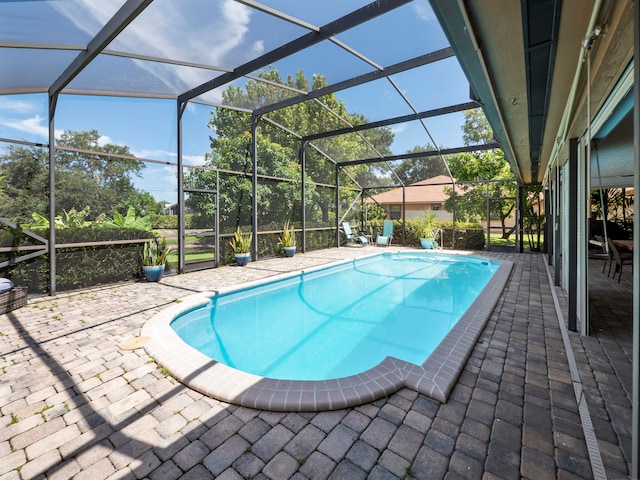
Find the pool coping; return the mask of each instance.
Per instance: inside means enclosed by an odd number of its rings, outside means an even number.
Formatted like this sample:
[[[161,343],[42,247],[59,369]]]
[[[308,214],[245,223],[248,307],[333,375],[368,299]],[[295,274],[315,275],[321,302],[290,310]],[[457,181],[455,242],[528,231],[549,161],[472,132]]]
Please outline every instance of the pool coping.
[[[169,325],[179,315],[209,303],[213,296],[352,262],[380,254],[374,254],[280,274],[257,281],[248,282],[215,291],[203,292],[188,296],[155,315],[142,326],[140,336],[151,338],[144,348],[153,359],[179,381],[204,394],[222,401],[251,408],[275,411],[319,411],[340,409],[363,404],[388,396],[402,388],[407,387],[445,403],[473,348],[492,312],[509,278],[513,263],[507,260],[500,260],[500,265],[489,282],[456,324],[421,366],[388,356],[375,367],[357,375],[325,381],[297,381],[266,378],[234,369],[209,358],[184,342]],[[448,255],[459,255],[451,252],[444,252]],[[485,258],[474,253],[476,258]]]

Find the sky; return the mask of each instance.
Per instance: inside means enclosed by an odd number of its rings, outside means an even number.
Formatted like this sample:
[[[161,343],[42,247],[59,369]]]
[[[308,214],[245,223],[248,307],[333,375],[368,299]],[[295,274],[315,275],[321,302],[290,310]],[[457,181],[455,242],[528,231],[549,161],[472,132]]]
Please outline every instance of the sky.
[[[114,50],[230,68],[257,57],[269,50],[308,32],[300,26],[287,24],[264,13],[252,10],[232,0],[183,0],[179,2],[156,0],[108,48]],[[103,143],[126,145],[135,156],[174,163],[177,157],[176,100],[103,96],[61,95],[56,110],[55,125],[56,137],[64,130],[98,130]],[[335,93],[351,113],[361,113],[371,121],[412,113],[400,94],[405,95],[418,112],[469,101],[469,87],[455,57],[422,67],[415,73],[401,73],[393,77],[395,85],[385,79]],[[387,66],[448,46],[447,42],[426,0],[416,1],[340,35],[338,39],[381,66]],[[64,0],[45,0],[38,2],[0,2],[0,16],[14,19],[15,38],[0,39],[37,43],[86,44],[124,1],[120,0]],[[68,86],[79,89],[136,88],[140,85],[160,93],[176,95],[221,73],[200,68],[167,67],[154,62],[137,62],[107,55],[97,60]],[[324,42],[309,51],[295,54],[273,64],[283,78],[301,69],[309,80],[316,73],[325,75],[330,85],[373,70],[372,66],[351,56],[335,44]],[[47,94],[0,95],[0,137],[35,142],[46,142],[48,138]],[[392,149],[394,154],[404,153],[417,146],[435,143],[443,147],[461,147],[462,113],[425,120],[431,137],[418,122],[393,125],[395,140]],[[370,0],[343,0],[333,3],[296,0],[262,0],[264,5],[281,10],[317,27],[366,4]],[[183,115],[183,159],[186,164],[201,165],[210,146],[208,123],[212,107],[190,103]],[[0,76],[0,93],[17,83],[24,88],[41,88],[57,77],[55,67],[50,74],[19,76],[35,65],[57,64],[60,69],[73,57],[68,52],[34,51],[32,59],[21,49],[24,66],[18,60],[14,78]],[[134,179],[137,187],[151,192],[157,200],[176,201],[175,167],[148,163],[142,178]],[[212,102],[220,102],[222,88],[206,94],[204,98]],[[238,80],[234,84],[241,87],[246,80]],[[0,149],[8,145],[0,141]]]

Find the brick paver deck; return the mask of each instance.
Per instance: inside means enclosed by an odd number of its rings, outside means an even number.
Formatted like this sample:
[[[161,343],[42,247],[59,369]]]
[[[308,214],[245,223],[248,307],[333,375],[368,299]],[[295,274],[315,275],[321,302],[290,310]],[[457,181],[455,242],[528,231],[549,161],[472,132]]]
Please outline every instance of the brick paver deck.
[[[543,257],[535,254],[491,254],[515,262],[510,280],[445,405],[406,388],[389,397],[353,408],[317,413],[290,413],[268,412],[227,404],[207,397],[175,381],[140,348],[123,349],[139,332],[142,325],[157,312],[185,295],[354,256],[376,247],[359,249],[340,248],[253,263],[246,267],[228,267],[168,277],[158,284],[138,282],[30,300],[27,306],[0,317],[0,479],[43,478],[105,479],[110,478],[326,479],[461,478],[507,479],[520,478],[592,478],[592,471]],[[627,343],[571,334],[608,478],[627,478],[630,419],[624,355]]]

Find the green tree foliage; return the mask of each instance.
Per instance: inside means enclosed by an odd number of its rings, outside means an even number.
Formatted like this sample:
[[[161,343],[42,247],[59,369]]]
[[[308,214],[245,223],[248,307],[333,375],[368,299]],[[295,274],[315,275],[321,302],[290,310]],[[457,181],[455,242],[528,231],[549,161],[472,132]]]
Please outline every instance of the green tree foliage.
[[[448,175],[448,170],[440,155],[436,156],[412,158],[403,160],[395,170],[398,177],[402,180],[405,185],[411,184],[440,175]],[[428,144],[424,146],[417,146],[407,152],[408,154],[426,151],[431,151],[436,150],[432,145]]]
[[[459,182],[479,182],[472,185],[467,184],[458,185],[455,197],[449,198],[445,203],[445,207],[450,211],[453,207],[453,202],[455,198],[455,210],[457,219],[463,221],[479,221],[487,216],[487,201],[489,197],[493,199],[505,198],[504,200],[491,200],[491,216],[499,219],[502,229],[504,239],[508,238],[515,229],[507,227],[506,221],[514,212],[517,187],[515,181],[495,182],[482,182],[486,180],[513,180],[513,175],[508,164],[505,160],[503,151],[498,149],[484,151],[468,152],[447,157],[447,162],[454,178]],[[465,112],[465,123],[463,127],[463,138],[466,145],[484,144],[493,140],[493,133],[489,124],[481,110],[473,110]]]
[[[318,141],[306,148],[306,174],[309,181],[326,184],[333,183],[335,176],[335,161],[368,158],[389,154],[394,135],[389,128],[370,130],[360,135],[351,134]],[[207,155],[207,166],[251,172],[251,157],[245,153],[250,142],[251,119],[249,114],[217,108],[212,114],[209,126],[214,134],[211,138],[211,153]],[[333,94],[324,96],[317,101],[309,101],[271,112],[267,115],[270,120],[302,136],[364,123],[368,120],[362,115],[348,113],[346,105]],[[258,75],[270,83],[248,80],[243,88],[231,86],[223,92],[223,103],[251,109],[277,102],[311,89],[316,90],[327,86],[326,78],[315,74],[310,83],[301,71],[283,81],[278,71],[271,67]],[[260,174],[301,179],[299,160],[300,140],[269,121],[264,120],[259,123],[258,152],[258,169]],[[284,221],[297,219],[293,211],[299,210],[300,184],[281,184],[261,181],[258,192],[259,224],[283,225]],[[221,175],[221,194],[228,198],[221,198],[221,216],[227,222],[236,214],[238,224],[246,224],[250,214],[251,196],[251,179]],[[306,202],[316,207],[307,209],[307,221],[311,224],[321,224],[331,221],[330,212],[335,202],[335,191],[327,188],[313,188],[309,186]],[[355,186],[360,182],[374,181],[375,175],[365,164],[345,168],[340,181],[342,186]],[[189,185],[211,185],[211,174],[193,171],[188,176]],[[199,211],[207,210],[205,204],[197,205],[193,202],[188,205]],[[345,191],[342,196],[345,203],[355,194]],[[227,186],[232,186],[233,192],[225,193]],[[273,84],[286,85],[288,89]]]
[[[127,211],[129,204],[141,211],[157,211],[160,206],[147,194],[136,190],[132,182],[132,176],[140,174],[145,165],[140,162],[133,160],[69,151],[57,150],[56,155],[56,210],[67,212],[87,206],[96,216],[102,213],[109,214]],[[29,221],[34,211],[46,216],[49,209],[49,160],[48,151],[42,148],[10,145],[4,155],[0,156],[0,173],[5,179],[5,192],[7,199],[3,204],[1,214],[20,222]],[[128,147],[112,144],[100,145],[99,140],[101,135],[95,130],[77,132],[65,131],[57,142],[57,146],[83,150],[87,150],[122,155],[131,155]]]
[[[221,230],[228,233],[235,230],[238,225],[251,225],[252,197],[252,176],[220,172],[220,196],[219,201]],[[299,198],[299,184],[294,182],[269,182],[261,181],[258,186],[258,221],[261,226],[269,226],[277,228],[289,220],[296,220],[292,207]],[[239,136],[217,138],[212,142],[215,146],[207,155],[207,165],[219,169],[251,173],[252,161],[249,153],[251,138],[247,132]],[[292,160],[294,156],[290,149],[270,141],[261,134],[257,138],[259,163],[258,174],[267,174],[287,179],[299,180],[301,176],[299,164]],[[199,170],[191,170],[185,177],[185,184],[188,188],[216,190],[216,172],[212,170]],[[213,217],[215,209],[208,196],[191,195],[187,200],[187,206],[201,215]],[[308,196],[313,197],[313,188],[308,188]]]

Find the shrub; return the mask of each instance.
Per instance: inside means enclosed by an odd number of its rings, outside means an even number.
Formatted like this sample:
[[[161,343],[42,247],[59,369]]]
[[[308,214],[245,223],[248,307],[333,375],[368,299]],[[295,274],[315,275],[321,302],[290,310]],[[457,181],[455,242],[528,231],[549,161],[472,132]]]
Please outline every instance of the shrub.
[[[112,244],[107,245],[80,247],[59,248],[56,252],[56,288],[61,291],[79,288],[85,288],[127,280],[140,276],[140,259],[143,248],[143,243],[127,244]],[[119,240],[130,240],[150,238],[150,232],[136,229],[117,228],[81,229],[66,228],[61,230],[56,229],[56,244],[84,243]],[[9,267],[9,276],[15,284],[28,286],[30,292],[46,293],[49,286],[49,254],[24,262]],[[33,229],[35,233],[47,238],[49,229]]]

